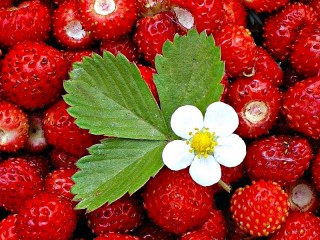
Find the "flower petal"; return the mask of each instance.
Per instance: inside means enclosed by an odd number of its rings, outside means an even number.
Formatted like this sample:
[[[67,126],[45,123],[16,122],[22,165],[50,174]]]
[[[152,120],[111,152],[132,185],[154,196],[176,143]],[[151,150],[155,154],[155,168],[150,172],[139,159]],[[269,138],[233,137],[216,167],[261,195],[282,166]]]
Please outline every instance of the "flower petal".
[[[188,105],[184,105],[186,106],[179,107],[173,114],[171,118],[171,127],[175,134],[180,137],[184,139],[189,139],[190,137],[189,133],[191,132],[195,132],[195,128],[202,129],[203,127],[203,116],[200,110],[194,106]]]
[[[238,165],[243,161],[246,154],[246,145],[242,138],[240,138],[237,134],[233,134],[226,137],[219,137],[217,140],[218,145],[215,147],[214,152],[214,156],[215,160],[224,166],[229,167],[234,167]]]
[[[185,141],[179,140],[175,140],[173,141],[168,143],[165,147],[162,153],[163,162],[169,169],[174,170],[180,170],[185,168],[189,166],[193,160],[194,156],[194,153],[189,152],[190,147],[189,147]]]
[[[211,104],[210,104],[207,109],[205,114],[204,121],[204,126],[215,133],[216,136],[227,136],[231,134],[235,131],[239,124],[239,119],[237,114],[235,110],[229,105],[222,102],[215,102]]]
[[[203,186],[210,186],[218,182],[221,178],[221,168],[219,164],[214,159],[212,155],[210,155],[206,158],[200,157],[200,159],[196,156],[191,164],[190,169],[189,167],[189,172],[193,180],[197,183]]]

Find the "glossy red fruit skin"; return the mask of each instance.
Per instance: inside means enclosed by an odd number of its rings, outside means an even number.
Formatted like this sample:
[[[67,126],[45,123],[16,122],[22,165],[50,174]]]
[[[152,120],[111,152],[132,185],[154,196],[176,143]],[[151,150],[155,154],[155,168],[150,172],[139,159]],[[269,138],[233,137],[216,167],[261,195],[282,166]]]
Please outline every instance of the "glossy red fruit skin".
[[[274,135],[256,140],[247,146],[247,154],[244,161],[245,168],[249,176],[253,180],[258,180],[262,179],[276,182],[282,186],[294,183],[297,179],[301,177],[308,168],[313,157],[313,154],[311,146],[305,138],[296,136],[283,136],[285,135],[277,136]]]
[[[39,109],[55,101],[63,91],[63,80],[65,80],[67,76],[67,65],[62,53],[50,46],[43,43],[31,42],[25,42],[15,45],[5,56],[2,68],[2,77],[1,81],[5,96],[13,102],[22,107],[29,110]]]
[[[119,53],[123,54],[130,62],[138,62],[140,58],[140,55],[138,51],[137,47],[132,38],[126,35],[120,38],[113,40],[105,40],[101,41],[100,46],[100,53],[102,56],[103,52],[103,51],[107,51],[111,52],[115,56]]]
[[[139,238],[139,240],[164,240],[162,239],[170,240],[174,240],[178,237],[175,235],[164,230],[160,227],[155,224],[147,218],[146,218],[141,226],[137,229],[136,234]]]
[[[68,69],[69,72],[72,71],[73,65],[76,62],[82,62],[83,57],[91,57],[94,52],[93,50],[87,49],[85,50],[69,50],[63,51],[63,55],[66,61],[67,61]]]
[[[222,60],[224,60],[225,64],[226,72],[232,77],[237,77],[245,75],[251,73],[254,66],[255,61],[255,57],[256,45],[253,39],[249,30],[241,26],[230,24],[224,26],[218,31],[213,35],[217,45],[221,47]]]
[[[79,128],[74,122],[74,118],[69,115],[67,111],[68,105],[64,102],[65,101],[61,99],[45,110],[43,120],[43,126],[44,134],[49,144],[70,154],[79,157],[84,156],[87,152],[87,148],[88,148],[99,141],[100,137],[92,135],[87,130]]]
[[[318,192],[320,192],[320,151],[318,151],[318,152],[313,162],[312,161],[311,173],[312,177],[312,181],[314,185]]]
[[[49,192],[54,193],[66,199],[71,202],[74,196],[71,192],[71,189],[74,184],[73,180],[70,178],[76,173],[76,169],[58,169],[51,172],[45,177],[44,182],[44,188],[46,192]]]
[[[9,102],[5,101],[0,101],[0,142],[0,151],[9,152],[15,152],[23,147],[26,142],[27,143],[29,126],[27,116],[21,108]]]
[[[35,167],[43,178],[47,175],[50,171],[51,166],[50,166],[48,157],[44,154],[35,153],[23,152],[22,153],[17,155],[17,157],[22,158],[28,161],[28,164],[29,162],[31,166]]]
[[[316,240],[320,239],[320,234],[319,230],[320,226],[320,219],[311,213],[307,212],[293,211],[289,215],[280,230],[279,230],[274,234],[270,237],[270,240],[290,240],[301,239]]]
[[[285,222],[289,210],[288,195],[281,189],[280,185],[270,181],[261,180],[256,182],[253,181],[251,185],[247,185],[243,188],[238,188],[232,196],[230,210],[233,218],[241,230],[253,236],[259,237],[262,236],[267,236],[279,229],[284,221]]]
[[[297,71],[300,74],[307,78],[312,77],[320,76],[320,22],[310,25],[304,27],[299,33],[292,47],[291,55],[290,57],[290,61],[292,65]]]
[[[286,119],[289,126],[293,129],[309,137],[316,139],[320,139],[320,120],[318,116],[320,115],[320,100],[319,96],[320,86],[320,77],[316,77],[312,78],[307,78],[302,81],[298,82],[294,85],[283,95],[282,112]]]
[[[0,9],[5,9],[13,6],[14,0],[2,0],[0,3]]]
[[[247,15],[247,13],[242,1],[238,0],[222,0],[222,2],[224,13],[222,17],[222,22],[219,24],[222,26],[229,24],[234,24],[239,25],[245,27],[247,23],[246,19]]]
[[[76,163],[79,159],[79,157],[73,155],[59,149],[55,148],[54,147],[50,153],[50,163],[53,165],[54,169],[66,169],[68,168],[77,169],[76,164]]]
[[[17,214],[12,214],[7,217],[0,222],[0,240],[18,240],[16,232],[17,230],[15,226],[17,219]]]
[[[24,159],[20,158],[10,158],[0,163],[0,205],[9,211],[16,213],[23,207],[26,200],[36,194],[43,190],[43,180],[38,170],[34,167],[28,162]]]
[[[271,16],[265,21],[263,38],[264,36],[264,45],[268,51],[275,59],[284,60],[288,57],[293,43],[296,39],[300,28],[308,24],[312,24],[316,22],[316,16],[314,11],[310,6],[299,3],[293,3],[287,5],[279,12]]]
[[[29,240],[43,239],[52,240],[67,240],[71,238],[76,226],[77,220],[77,216],[70,203],[66,200],[56,195],[45,192],[42,192],[27,201],[17,216],[17,221],[16,226],[19,231],[17,231],[18,238]]]
[[[281,105],[281,94],[278,88],[273,85],[269,80],[264,80],[260,76],[256,75],[251,78],[239,78],[230,84],[227,95],[227,102],[234,108],[238,115],[239,119],[239,125],[235,132],[244,138],[255,138],[264,134],[267,134],[276,121]]]
[[[25,1],[15,7],[0,9],[0,46],[5,46],[3,47],[9,48],[13,46],[19,42],[28,41],[43,41],[48,38],[51,24],[51,17],[49,11],[49,9],[38,1]]]
[[[115,0],[115,10],[107,15],[97,13],[95,9],[96,0],[85,0],[77,2],[84,27],[87,31],[91,31],[94,38],[98,40],[105,39],[114,39],[124,35],[130,32],[136,21],[138,16],[138,9],[137,5],[136,0]]]
[[[174,19],[173,13],[169,12],[162,12],[153,16],[141,18],[137,21],[136,28],[134,32],[134,40],[138,47],[138,51],[142,54],[145,60],[153,64],[155,59],[156,54],[162,54],[162,46],[166,40],[172,41],[177,31],[177,25],[171,20]]]
[[[115,233],[109,232],[111,233],[108,233],[102,236],[97,236],[99,237],[94,238],[94,240],[139,240],[139,238],[134,236],[132,236],[127,234]]]
[[[156,72],[156,70],[154,68],[146,66],[140,64],[138,65],[137,65],[143,79],[147,84],[153,96],[159,105],[160,102],[157,89],[153,79],[153,74],[157,73]]]
[[[138,198],[134,196],[125,195],[116,201],[110,204],[105,204],[92,212],[86,214],[86,218],[88,219],[88,224],[90,228],[95,234],[99,235],[103,235],[109,232],[127,233],[132,231],[142,224],[143,212],[142,204]]]
[[[213,189],[210,187],[204,187],[199,185],[192,180],[187,168],[179,171],[174,171],[164,168],[144,186],[143,195],[144,207],[150,219],[166,231],[177,234],[181,234],[197,227],[200,227],[207,219],[213,206]]]
[[[246,7],[251,9],[258,13],[263,12],[271,12],[276,10],[286,5],[289,1],[290,0],[244,0],[243,3]]]
[[[56,40],[63,46],[69,49],[82,49],[89,48],[93,44],[93,40],[92,36],[90,32],[83,29],[82,23],[80,19],[81,18],[79,14],[78,4],[76,0],[68,1],[63,3],[56,9],[55,9],[52,17],[53,31]]]

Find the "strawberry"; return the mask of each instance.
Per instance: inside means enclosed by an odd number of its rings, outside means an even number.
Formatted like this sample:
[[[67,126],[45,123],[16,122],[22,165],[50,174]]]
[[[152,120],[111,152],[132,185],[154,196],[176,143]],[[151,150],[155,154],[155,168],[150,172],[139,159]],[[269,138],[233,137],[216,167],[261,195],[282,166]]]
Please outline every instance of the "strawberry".
[[[22,158],[28,161],[29,164],[37,169],[41,176],[41,177],[45,177],[50,171],[50,167],[49,160],[47,156],[43,154],[38,154],[26,152],[25,153],[21,153],[17,155],[18,158]]]
[[[226,239],[227,231],[227,224],[225,218],[221,210],[212,209],[214,210],[211,210],[210,215],[206,222],[199,229],[192,231],[186,233],[182,235],[181,240],[208,240],[213,239],[218,240],[222,240]]]
[[[71,189],[74,184],[74,183],[71,178],[75,173],[77,171],[74,169],[59,169],[53,171],[48,174],[44,180],[44,188],[46,192],[51,192],[63,197],[71,202],[74,196],[71,192]]]
[[[99,236],[93,239],[96,240],[139,240],[139,238],[137,237],[126,234],[116,233],[108,233],[102,236]]]
[[[318,151],[318,152],[313,162],[312,161],[311,173],[312,177],[312,181],[314,185],[318,192],[320,192],[320,151]]]
[[[53,148],[51,152],[50,153],[50,161],[54,168],[57,169],[64,169],[68,168],[77,169],[76,165],[75,165],[79,158],[79,157],[72,155],[66,152],[56,148]]]
[[[35,0],[33,1],[25,1],[20,4],[16,7],[14,7],[3,9],[0,8],[0,45],[7,47],[11,47],[19,42],[26,41],[43,41],[48,38],[51,24],[51,17],[48,8],[44,5]]]
[[[76,214],[72,207],[71,203],[55,194],[51,194],[46,192],[42,192],[25,202],[23,207],[17,216],[16,228],[20,230],[17,233],[19,239],[32,240],[66,240],[70,239],[75,229],[77,219]]]
[[[315,77],[313,78],[308,78],[300,82],[298,82],[293,86],[286,92],[284,94],[283,98],[282,111],[290,127],[295,130],[315,139],[320,139],[320,118],[318,117],[320,114],[320,100],[319,96],[320,84],[320,77]]]
[[[239,78],[230,84],[227,95],[227,102],[234,108],[238,115],[239,119],[239,125],[236,131],[241,137],[248,138],[254,138],[268,133],[271,128],[276,121],[280,108],[281,95],[278,89],[269,81],[264,79],[259,75],[255,75],[251,78]]]
[[[0,3],[0,9],[3,9],[1,8],[5,9],[13,6],[14,0],[2,0]]]
[[[199,227],[207,220],[213,207],[213,191],[211,187],[204,187],[199,185],[192,180],[187,168],[179,171],[174,171],[164,168],[144,186],[143,196],[144,206],[150,219],[165,230],[177,234],[181,234],[194,228]]]
[[[63,46],[67,48],[75,49],[79,49],[88,48],[93,43],[93,39],[91,33],[83,28],[82,22],[81,22],[77,4],[76,0],[75,0],[65,2],[55,9],[52,17],[53,25],[53,33],[57,41]]]
[[[42,43],[32,42],[25,42],[15,45],[4,57],[2,69],[2,85],[5,96],[13,102],[29,110],[42,108],[47,105],[55,101],[62,92],[63,88],[62,84],[67,76],[67,65],[61,53],[52,47]]]
[[[66,152],[72,155],[80,157],[87,154],[87,148],[98,142],[101,136],[95,136],[90,134],[88,130],[82,129],[77,126],[74,122],[74,118],[69,115],[67,111],[67,105],[62,98],[56,103],[45,110],[43,120],[43,126],[44,134],[49,144]]]
[[[277,1],[271,0],[244,0],[243,3],[246,7],[253,10],[258,13],[263,12],[271,12],[276,10],[286,5],[289,1],[290,0],[275,0]]]
[[[153,96],[159,105],[159,98],[157,89],[153,79],[153,74],[157,73],[156,72],[156,70],[154,68],[145,66],[138,64],[140,65],[137,65],[143,79],[147,84]]]
[[[284,75],[282,70],[280,66],[278,64],[271,56],[266,50],[259,46],[256,50],[255,60],[256,60],[254,67],[254,75],[250,77],[251,76],[246,76],[252,79],[253,79],[255,75],[258,75],[264,79],[271,81],[275,86],[280,86],[283,82]]]
[[[115,57],[118,53],[122,53],[130,62],[138,62],[140,57],[137,47],[131,37],[127,36],[125,36],[115,40],[105,40],[101,41],[100,48],[100,52],[102,56],[103,52],[104,51],[108,51],[115,55]]]
[[[125,195],[116,201],[110,204],[105,204],[92,212],[87,213],[86,216],[88,220],[88,224],[94,233],[100,235],[106,234],[109,232],[117,232],[126,233],[131,231],[138,227],[142,223],[143,211],[142,205],[137,197],[133,196]]]
[[[299,3],[293,3],[287,5],[279,12],[275,14],[270,16],[266,21],[264,27],[264,45],[274,58],[281,60],[285,60],[289,55],[291,47],[296,38],[300,28],[308,24],[312,24],[316,22],[316,16],[313,10],[310,6]]]
[[[29,128],[28,138],[24,148],[30,152],[40,152],[44,150],[48,145],[42,129],[42,114],[38,112],[33,112],[28,114],[28,118]]]
[[[320,76],[320,22],[315,23],[317,24],[309,25],[305,26],[299,33],[292,47],[292,53],[291,51],[290,61],[292,65],[297,71],[300,74],[307,78],[309,77]]]
[[[142,18],[137,21],[136,28],[134,34],[134,40],[138,46],[138,50],[143,56],[145,60],[154,64],[154,61],[156,54],[162,54],[162,47],[165,41],[169,40],[172,41],[177,31],[177,25],[173,21],[174,17],[172,12],[162,12],[153,16],[147,17]]]
[[[236,24],[245,27],[247,23],[246,19],[247,17],[246,9],[245,8],[242,1],[240,0],[222,0],[223,9],[224,13],[222,17],[222,21],[221,26],[224,26],[228,24]]]
[[[138,10],[136,1],[128,0],[84,0],[78,2],[78,6],[84,27],[88,31],[92,31],[92,36],[96,39],[114,39],[124,35],[130,32],[137,19],[138,15]]]
[[[27,199],[40,192],[43,188],[43,180],[37,168],[36,168],[30,163],[26,160],[21,158],[10,158],[0,163],[0,206],[4,206],[8,210],[15,213],[19,211],[24,205],[24,203]]]
[[[311,3],[311,5],[317,15],[319,21],[320,19],[320,1],[316,0],[313,0]]]
[[[91,57],[91,56],[94,52],[95,51],[91,50],[87,49],[89,50],[79,50],[75,51],[69,50],[63,52],[63,55],[65,59],[67,62],[68,67],[68,71],[71,71],[73,66],[72,67],[73,63],[77,62],[81,62],[83,57]]]
[[[250,235],[259,237],[262,236],[267,236],[279,229],[280,229],[282,223],[285,222],[289,209],[288,196],[277,183],[261,180],[260,181],[254,182],[250,185],[247,185],[243,188],[238,188],[232,196],[230,210],[232,214],[232,217],[240,228],[242,230]]]
[[[139,227],[136,233],[140,240],[164,240],[162,239],[171,240],[175,240],[176,238],[176,236],[175,235],[164,230],[160,227],[155,224],[148,219],[145,219],[145,220],[142,226]]]
[[[138,12],[140,17],[152,16],[153,15],[159,12],[164,11],[169,11],[171,7],[170,2],[170,0],[137,0]]]
[[[312,148],[308,141],[304,138],[296,136],[286,136],[270,136],[256,140],[247,146],[247,154],[244,161],[244,164],[248,174],[251,179],[256,180],[262,179],[276,182],[282,185],[287,185],[293,183],[304,174],[304,171],[307,170],[313,157]]]
[[[17,235],[17,230],[15,226],[17,219],[17,215],[15,214],[11,215],[10,215],[4,219],[0,222],[0,240],[18,240]]]
[[[295,211],[290,213],[282,227],[274,234],[270,238],[270,240],[290,240],[301,239],[316,240],[320,239],[320,234],[319,230],[320,226],[320,218],[316,217],[312,213],[306,212]]]
[[[28,138],[28,132],[29,128],[27,116],[22,110],[21,108],[9,102],[5,101],[0,101],[0,151],[11,152],[15,152],[23,147],[26,142]]]
[[[214,35],[215,40],[217,45],[221,47],[222,60],[226,61],[225,62],[226,72],[233,77],[237,77],[243,75],[249,74],[252,70],[254,66],[256,46],[252,37],[250,31],[242,26],[229,24],[224,26],[221,30],[217,31]]]

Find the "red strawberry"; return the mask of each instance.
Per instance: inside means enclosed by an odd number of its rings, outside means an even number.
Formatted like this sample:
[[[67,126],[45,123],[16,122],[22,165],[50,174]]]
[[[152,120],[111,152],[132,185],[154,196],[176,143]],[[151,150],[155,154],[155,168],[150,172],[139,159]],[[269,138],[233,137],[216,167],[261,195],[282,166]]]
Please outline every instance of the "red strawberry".
[[[279,12],[275,14],[270,16],[265,23],[264,28],[264,45],[275,59],[283,60],[287,58],[290,52],[291,46],[296,38],[300,28],[308,24],[312,24],[316,22],[316,16],[313,10],[310,6],[299,3],[294,3],[288,5]]]
[[[35,0],[33,1],[25,1],[21,3],[18,7],[13,7],[6,9],[0,9],[0,45],[7,47],[11,47],[19,42],[26,41],[43,41],[47,39],[50,31],[51,19],[49,11],[47,7]]]
[[[213,239],[218,240],[222,240],[226,239],[227,231],[227,224],[225,218],[221,210],[212,209],[214,210],[211,210],[210,215],[206,222],[199,229],[192,231],[186,233],[182,235],[181,240],[208,240]]]
[[[67,65],[61,53],[52,47],[42,43],[32,42],[26,42],[15,45],[4,57],[2,69],[2,88],[3,86],[5,96],[13,102],[27,109],[34,109],[41,108],[55,101],[62,92],[63,88],[62,85],[67,76]]]
[[[282,111],[285,116],[290,127],[295,130],[315,139],[320,139],[320,117],[319,119],[320,111],[320,100],[319,96],[320,92],[320,77],[315,77],[313,78],[309,78],[297,83],[284,93],[283,100]]]
[[[231,24],[223,26],[221,30],[217,31],[214,35],[217,46],[218,44],[221,48],[222,59],[225,61],[226,71],[232,77],[236,77],[244,75],[251,73],[254,66],[255,60],[255,56],[256,46],[249,30],[241,26]]]
[[[89,226],[95,234],[101,235],[106,234],[109,232],[117,232],[126,233],[131,231],[138,227],[142,223],[143,211],[142,205],[137,197],[133,196],[125,195],[116,201],[110,204],[105,204],[99,208],[92,212],[86,214],[88,221]]]
[[[251,143],[247,148],[247,154],[244,161],[245,167],[251,179],[256,180],[262,179],[276,182],[282,185],[293,183],[304,174],[304,171],[308,169],[310,162],[313,157],[312,148],[306,139],[297,136],[293,137],[289,136],[270,136],[268,137],[259,139]]]
[[[156,70],[154,68],[141,65],[138,65],[139,70],[142,76],[142,77],[147,84],[153,96],[158,103],[159,103],[159,98],[157,89],[153,79],[153,74],[157,73],[156,72]]]
[[[228,24],[234,24],[246,27],[247,21],[246,22],[247,15],[246,10],[241,0],[222,0],[223,7],[224,13],[223,18],[222,16],[222,21],[221,25],[224,26]]]
[[[312,177],[312,181],[318,192],[320,192],[320,152],[319,150],[316,156],[316,157],[312,163],[311,171]]]
[[[166,231],[178,234],[181,234],[194,228],[202,225],[208,218],[213,206],[213,191],[211,187],[204,187],[197,184],[191,178],[188,169],[184,169],[179,171],[172,171],[166,168],[164,168],[152,179],[145,185],[143,194],[144,206],[150,219]]]
[[[66,152],[56,148],[54,148],[50,153],[50,161],[54,168],[57,169],[66,169],[68,168],[77,169],[76,165],[75,165],[76,163],[79,159],[79,157],[72,155]]]
[[[174,17],[171,12],[162,12],[153,16],[142,18],[137,21],[137,23],[134,35],[134,40],[138,47],[139,52],[144,56],[145,60],[154,64],[154,59],[157,54],[162,54],[162,47],[165,41],[169,40],[172,41],[177,31],[177,25],[173,21]]]
[[[320,1],[316,0],[313,0],[311,3],[311,5],[313,8],[318,17],[318,20],[320,20]]]
[[[230,84],[227,94],[227,102],[233,107],[237,113],[239,118],[239,125],[236,131],[239,135],[245,138],[254,138],[268,133],[276,121],[280,108],[281,95],[278,89],[270,81],[264,80],[260,75],[256,75],[251,78],[239,78]]]
[[[87,48],[93,43],[93,39],[90,32],[85,30],[83,27],[78,10],[78,4],[75,0],[65,2],[55,9],[52,17],[53,21],[53,33],[57,41],[63,46],[67,48],[76,49],[80,49]]]
[[[27,140],[28,136],[28,131],[29,127],[28,123],[27,116],[20,108],[13,104],[9,102],[4,101],[0,101],[0,151],[11,152],[15,152],[23,147]]]
[[[101,41],[100,48],[100,52],[102,56],[103,52],[104,51],[108,51],[115,55],[115,57],[118,53],[122,53],[129,61],[134,62],[138,62],[139,58],[140,58],[137,47],[133,41],[129,36],[124,36],[124,37],[114,40],[105,40]]]
[[[138,12],[141,17],[143,17],[150,16],[162,11],[169,11],[171,7],[170,2],[170,0],[137,0]]]
[[[77,126],[74,122],[74,118],[69,115],[67,111],[67,105],[61,98],[59,101],[45,110],[43,120],[43,126],[44,134],[49,144],[66,152],[72,155],[79,156],[79,157],[87,154],[87,148],[98,142],[101,137],[97,136],[91,135],[88,130],[82,129]]]
[[[175,235],[164,230],[160,227],[156,225],[148,219],[145,219],[145,220],[142,226],[138,229],[136,234],[139,238],[141,240],[175,240],[176,238],[176,236]]]
[[[280,185],[273,182],[260,180],[244,187],[245,188],[238,188],[232,196],[230,209],[232,214],[232,218],[236,221],[240,229],[253,236],[267,236],[279,229],[280,229],[282,223],[285,222],[289,210],[288,195],[281,189]]]
[[[87,31],[92,31],[92,34],[95,39],[114,39],[124,35],[130,32],[138,17],[138,12],[137,5],[136,1],[128,0],[114,0],[102,1],[88,0],[78,1],[78,6],[80,10],[80,14],[82,18],[83,25]]]
[[[5,9],[13,6],[14,0],[2,0],[0,3],[0,10],[1,8]]]
[[[289,1],[289,0],[249,0],[244,0],[243,3],[246,7],[251,9],[258,13],[263,12],[271,12],[276,10],[286,5]]]
[[[19,211],[24,206],[24,202],[29,198],[43,190],[43,180],[38,170],[30,163],[24,159],[18,158],[11,158],[0,163],[0,205],[4,206],[8,210],[15,213]]]
[[[44,181],[44,187],[46,192],[49,192],[54,193],[62,197],[63,197],[71,202],[74,196],[71,192],[71,189],[74,184],[73,180],[70,178],[75,174],[76,170],[74,169],[58,169],[49,173],[46,177]]]
[[[37,169],[41,176],[44,177],[50,172],[50,169],[49,160],[47,156],[43,154],[36,154],[24,153],[20,153],[22,154],[18,154],[17,157],[22,158],[28,161],[29,164]]]
[[[68,63],[68,70],[71,71],[73,66],[73,63],[77,62],[81,62],[83,57],[91,57],[91,55],[95,52],[92,50],[84,50],[72,51],[68,50],[70,51],[65,51],[64,50],[63,55],[65,59]]]
[[[312,213],[306,212],[295,211],[290,213],[282,227],[274,234],[270,238],[270,240],[292,240],[301,239],[316,240],[320,239],[320,234],[319,230],[320,226],[320,218],[316,217]]]
[[[109,233],[102,236],[99,236],[93,239],[96,240],[139,240],[139,238],[137,237],[126,234],[116,233]]]
[[[71,238],[76,226],[77,220],[76,214],[71,205],[68,201],[56,195],[45,192],[42,192],[27,201],[17,216],[16,228],[18,229],[17,234],[19,239],[32,240],[67,240]]]
[[[0,222],[0,240],[18,240],[17,235],[17,230],[15,226],[17,219],[17,215],[15,214],[11,215],[10,215],[4,219]]]
[[[320,76],[320,22],[304,27],[299,33],[294,44],[293,43],[290,59],[291,64],[297,71],[297,72],[306,77]]]
[[[38,112],[33,112],[28,114],[29,132],[27,141],[24,148],[30,152],[40,152],[44,150],[48,145],[42,129],[42,114]]]

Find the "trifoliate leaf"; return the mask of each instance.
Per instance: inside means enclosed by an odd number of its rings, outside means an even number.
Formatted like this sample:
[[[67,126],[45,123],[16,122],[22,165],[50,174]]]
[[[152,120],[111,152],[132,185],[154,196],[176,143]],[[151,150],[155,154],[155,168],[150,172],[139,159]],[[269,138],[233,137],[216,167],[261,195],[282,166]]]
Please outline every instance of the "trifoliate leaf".
[[[162,110],[169,126],[171,116],[176,109],[183,105],[193,105],[197,107],[204,113],[208,105],[219,100],[223,91],[223,87],[220,83],[224,72],[224,64],[221,60],[220,48],[216,46],[212,36],[208,36],[204,33],[199,34],[194,30],[190,30],[186,36],[180,36],[176,35],[173,42],[167,41],[163,47],[163,55],[157,55],[156,60],[156,69],[158,73],[155,77],[155,81],[159,95]]]
[[[93,211],[107,202],[111,203],[127,193],[132,194],[142,187],[147,182],[151,176],[154,176],[163,167],[162,156],[162,152],[167,142],[163,141],[133,140],[127,139],[106,139],[100,144],[95,145],[88,149],[91,155],[82,158],[78,161],[77,165],[80,169],[73,177],[75,184],[72,189],[72,193],[76,194],[75,199],[80,201],[76,208],[81,209],[87,208],[87,211]]]
[[[69,114],[76,119],[76,124],[80,127],[88,130],[93,134],[135,139],[162,140],[167,139],[168,132],[167,127],[162,114],[147,85],[142,78],[140,73],[136,65],[130,63],[124,56],[120,54],[115,57],[110,52],[105,52],[102,57],[95,53],[92,58],[84,58],[83,62],[74,64],[74,68],[70,74],[70,80],[64,82],[64,87],[67,93],[64,97],[65,101],[71,106],[68,110]]]

